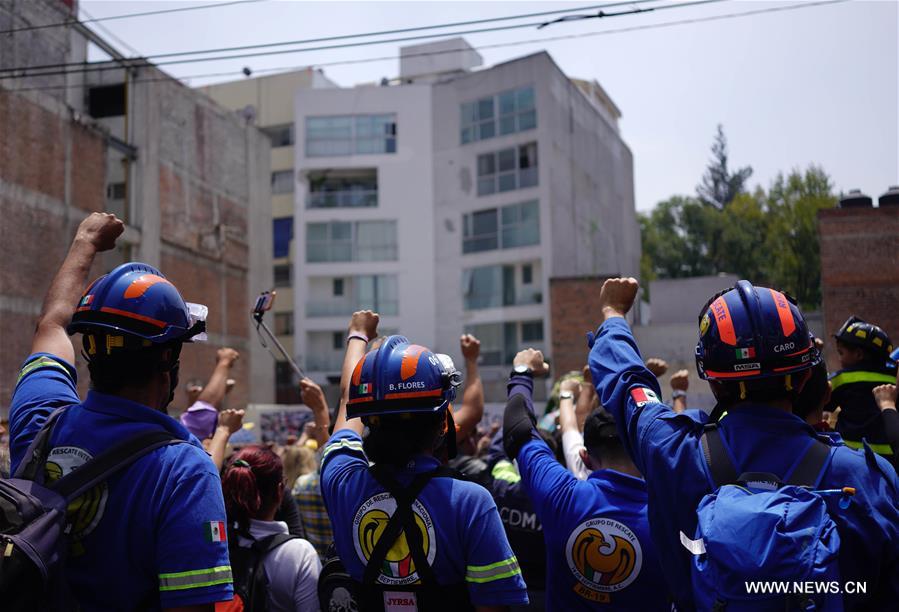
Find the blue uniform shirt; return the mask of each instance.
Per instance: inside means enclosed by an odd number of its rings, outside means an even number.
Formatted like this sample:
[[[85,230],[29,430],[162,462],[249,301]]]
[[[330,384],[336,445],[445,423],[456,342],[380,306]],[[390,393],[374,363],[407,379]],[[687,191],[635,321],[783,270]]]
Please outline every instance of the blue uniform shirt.
[[[427,556],[440,583],[447,585],[466,583],[472,603],[477,606],[526,604],[528,599],[518,563],[507,541],[497,509],[487,490],[473,483],[447,478],[435,478],[424,487],[413,508],[422,533]],[[353,431],[345,429],[334,433],[322,451],[321,490],[332,524],[337,553],[352,577],[361,582],[367,560],[378,537],[363,537],[373,529],[379,535],[377,523],[385,524],[395,509],[395,502],[369,473],[361,438]],[[385,565],[389,567],[389,573],[383,572],[378,580],[383,584],[400,586],[415,583],[418,579],[404,536],[400,537],[388,553]],[[399,482],[406,485],[415,475],[438,467],[438,460],[420,455],[407,470],[395,473]]]
[[[649,511],[652,536],[661,556],[663,569],[679,609],[688,610],[694,607],[690,578],[690,555],[679,541],[681,532],[692,538],[696,528],[696,509],[702,497],[714,489],[700,446],[703,425],[688,417],[676,414],[646,391],[660,395],[657,379],[646,369],[625,319],[613,317],[600,327],[589,356],[589,365],[601,404],[614,415],[627,450],[646,479],[650,500]],[[820,484],[821,488],[855,487],[856,493],[847,509],[838,508],[838,496],[825,496],[829,512],[836,523],[841,540],[840,557],[841,580],[866,582],[867,594],[843,596],[847,607],[866,607],[870,609],[894,609],[899,598],[899,483],[895,472],[885,460],[870,451],[855,451],[828,437],[834,448]],[[719,430],[739,472],[766,472],[782,476],[789,473],[813,441],[815,431],[800,418],[771,406],[744,405],[730,410],[719,422]]]
[[[518,452],[517,461],[523,485],[543,526],[546,549],[546,610],[554,611],[601,609],[606,610],[671,610],[657,554],[649,533],[646,486],[642,479],[611,470],[594,471],[585,481],[578,480],[565,466],[561,465],[547,444],[541,439],[535,437]],[[521,394],[532,413],[532,377],[514,375],[509,385],[510,395]]]
[[[169,445],[153,451],[72,503],[69,509],[73,529],[66,576],[82,610],[134,609],[138,607],[169,608],[232,599],[232,587],[225,529],[226,518],[220,480],[214,465],[197,440],[174,419],[140,404],[91,391],[81,404],[76,392],[76,372],[70,364],[53,355],[39,354],[29,357],[20,374],[10,410],[12,470],[16,468],[37,431],[56,407],[69,406],[55,423],[46,470],[48,482],[61,477],[120,441],[147,430],[164,430],[191,443]]]

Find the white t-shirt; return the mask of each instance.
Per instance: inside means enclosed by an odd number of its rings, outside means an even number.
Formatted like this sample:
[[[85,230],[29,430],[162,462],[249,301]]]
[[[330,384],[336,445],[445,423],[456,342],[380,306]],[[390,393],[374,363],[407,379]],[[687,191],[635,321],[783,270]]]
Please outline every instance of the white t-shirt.
[[[313,546],[306,540],[297,538],[286,542],[269,553],[263,561],[263,567],[269,583],[269,609],[274,611],[292,612],[298,610],[319,611],[317,588],[318,577],[321,571],[321,561]],[[259,540],[271,535],[288,532],[287,523],[280,521],[264,521],[251,519],[249,529],[250,535]],[[249,547],[252,542],[242,537],[238,540],[239,545]]]
[[[562,436],[562,446],[567,468],[580,480],[586,480],[589,474],[588,470],[580,456],[579,452],[584,446],[583,434],[577,431],[565,431]]]

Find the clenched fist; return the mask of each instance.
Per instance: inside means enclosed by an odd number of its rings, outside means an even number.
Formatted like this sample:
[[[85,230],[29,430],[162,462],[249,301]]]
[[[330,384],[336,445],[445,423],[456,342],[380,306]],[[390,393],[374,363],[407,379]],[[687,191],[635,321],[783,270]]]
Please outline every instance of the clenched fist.
[[[672,374],[670,381],[671,388],[676,391],[687,391],[689,384],[689,372],[685,368]]]
[[[97,252],[109,251],[115,247],[115,241],[124,232],[124,223],[113,214],[107,213],[94,212],[80,223],[75,239],[91,244]]]
[[[667,372],[668,368],[668,364],[663,359],[657,358],[649,358],[645,364],[646,366],[654,376],[658,377],[663,376]]]
[[[354,312],[349,323],[348,332],[350,334],[356,333],[365,335],[370,341],[378,336],[379,315],[371,310],[363,310]]]
[[[613,317],[624,317],[631,308],[636,298],[639,285],[636,279],[630,277],[626,278],[612,278],[605,281],[602,287],[600,297],[600,305],[603,321]]]
[[[872,391],[879,409],[882,411],[890,409],[896,409],[897,397],[897,386],[893,384],[886,384],[875,387]]]
[[[535,376],[545,375],[549,370],[548,364],[544,361],[544,357],[541,351],[531,348],[518,352],[513,361],[513,366],[524,365],[531,369]]]
[[[230,367],[239,359],[239,352],[233,348],[227,347],[221,347],[217,352],[216,359],[218,363],[221,363]]]
[[[461,335],[460,342],[462,355],[466,362],[476,362],[480,353],[480,341],[474,336],[470,334]]]

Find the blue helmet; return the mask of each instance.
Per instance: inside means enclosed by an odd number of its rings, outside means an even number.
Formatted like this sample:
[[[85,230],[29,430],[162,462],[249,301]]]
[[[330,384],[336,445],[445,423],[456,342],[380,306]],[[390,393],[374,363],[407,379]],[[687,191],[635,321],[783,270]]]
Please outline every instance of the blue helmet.
[[[735,286],[712,297],[699,315],[699,339],[695,353],[698,375],[705,380],[746,381],[786,375],[811,368],[820,362],[821,357],[799,309],[792,298],[774,289],[755,287],[747,280],[740,280]]]
[[[67,329],[68,334],[81,333],[91,335],[107,335],[106,346],[107,355],[114,348],[139,348],[176,341],[205,340],[205,324],[206,308],[200,305],[186,303],[175,286],[154,267],[137,262],[123,264],[92,282],[80,299],[75,313]]]
[[[347,410],[347,418],[377,415],[408,413],[433,413],[446,409],[455,398],[457,388],[461,383],[461,374],[457,372],[449,356],[436,354],[422,346],[411,344],[405,336],[394,335],[387,338],[378,349],[368,352],[355,367],[351,380]]]

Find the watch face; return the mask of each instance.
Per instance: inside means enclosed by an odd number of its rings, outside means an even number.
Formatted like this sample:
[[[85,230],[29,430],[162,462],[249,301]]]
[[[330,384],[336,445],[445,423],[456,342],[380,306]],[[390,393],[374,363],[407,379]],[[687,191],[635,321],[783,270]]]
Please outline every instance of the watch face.
[[[529,370],[528,366],[524,365],[517,365],[513,368],[516,373],[523,374],[527,373]]]

